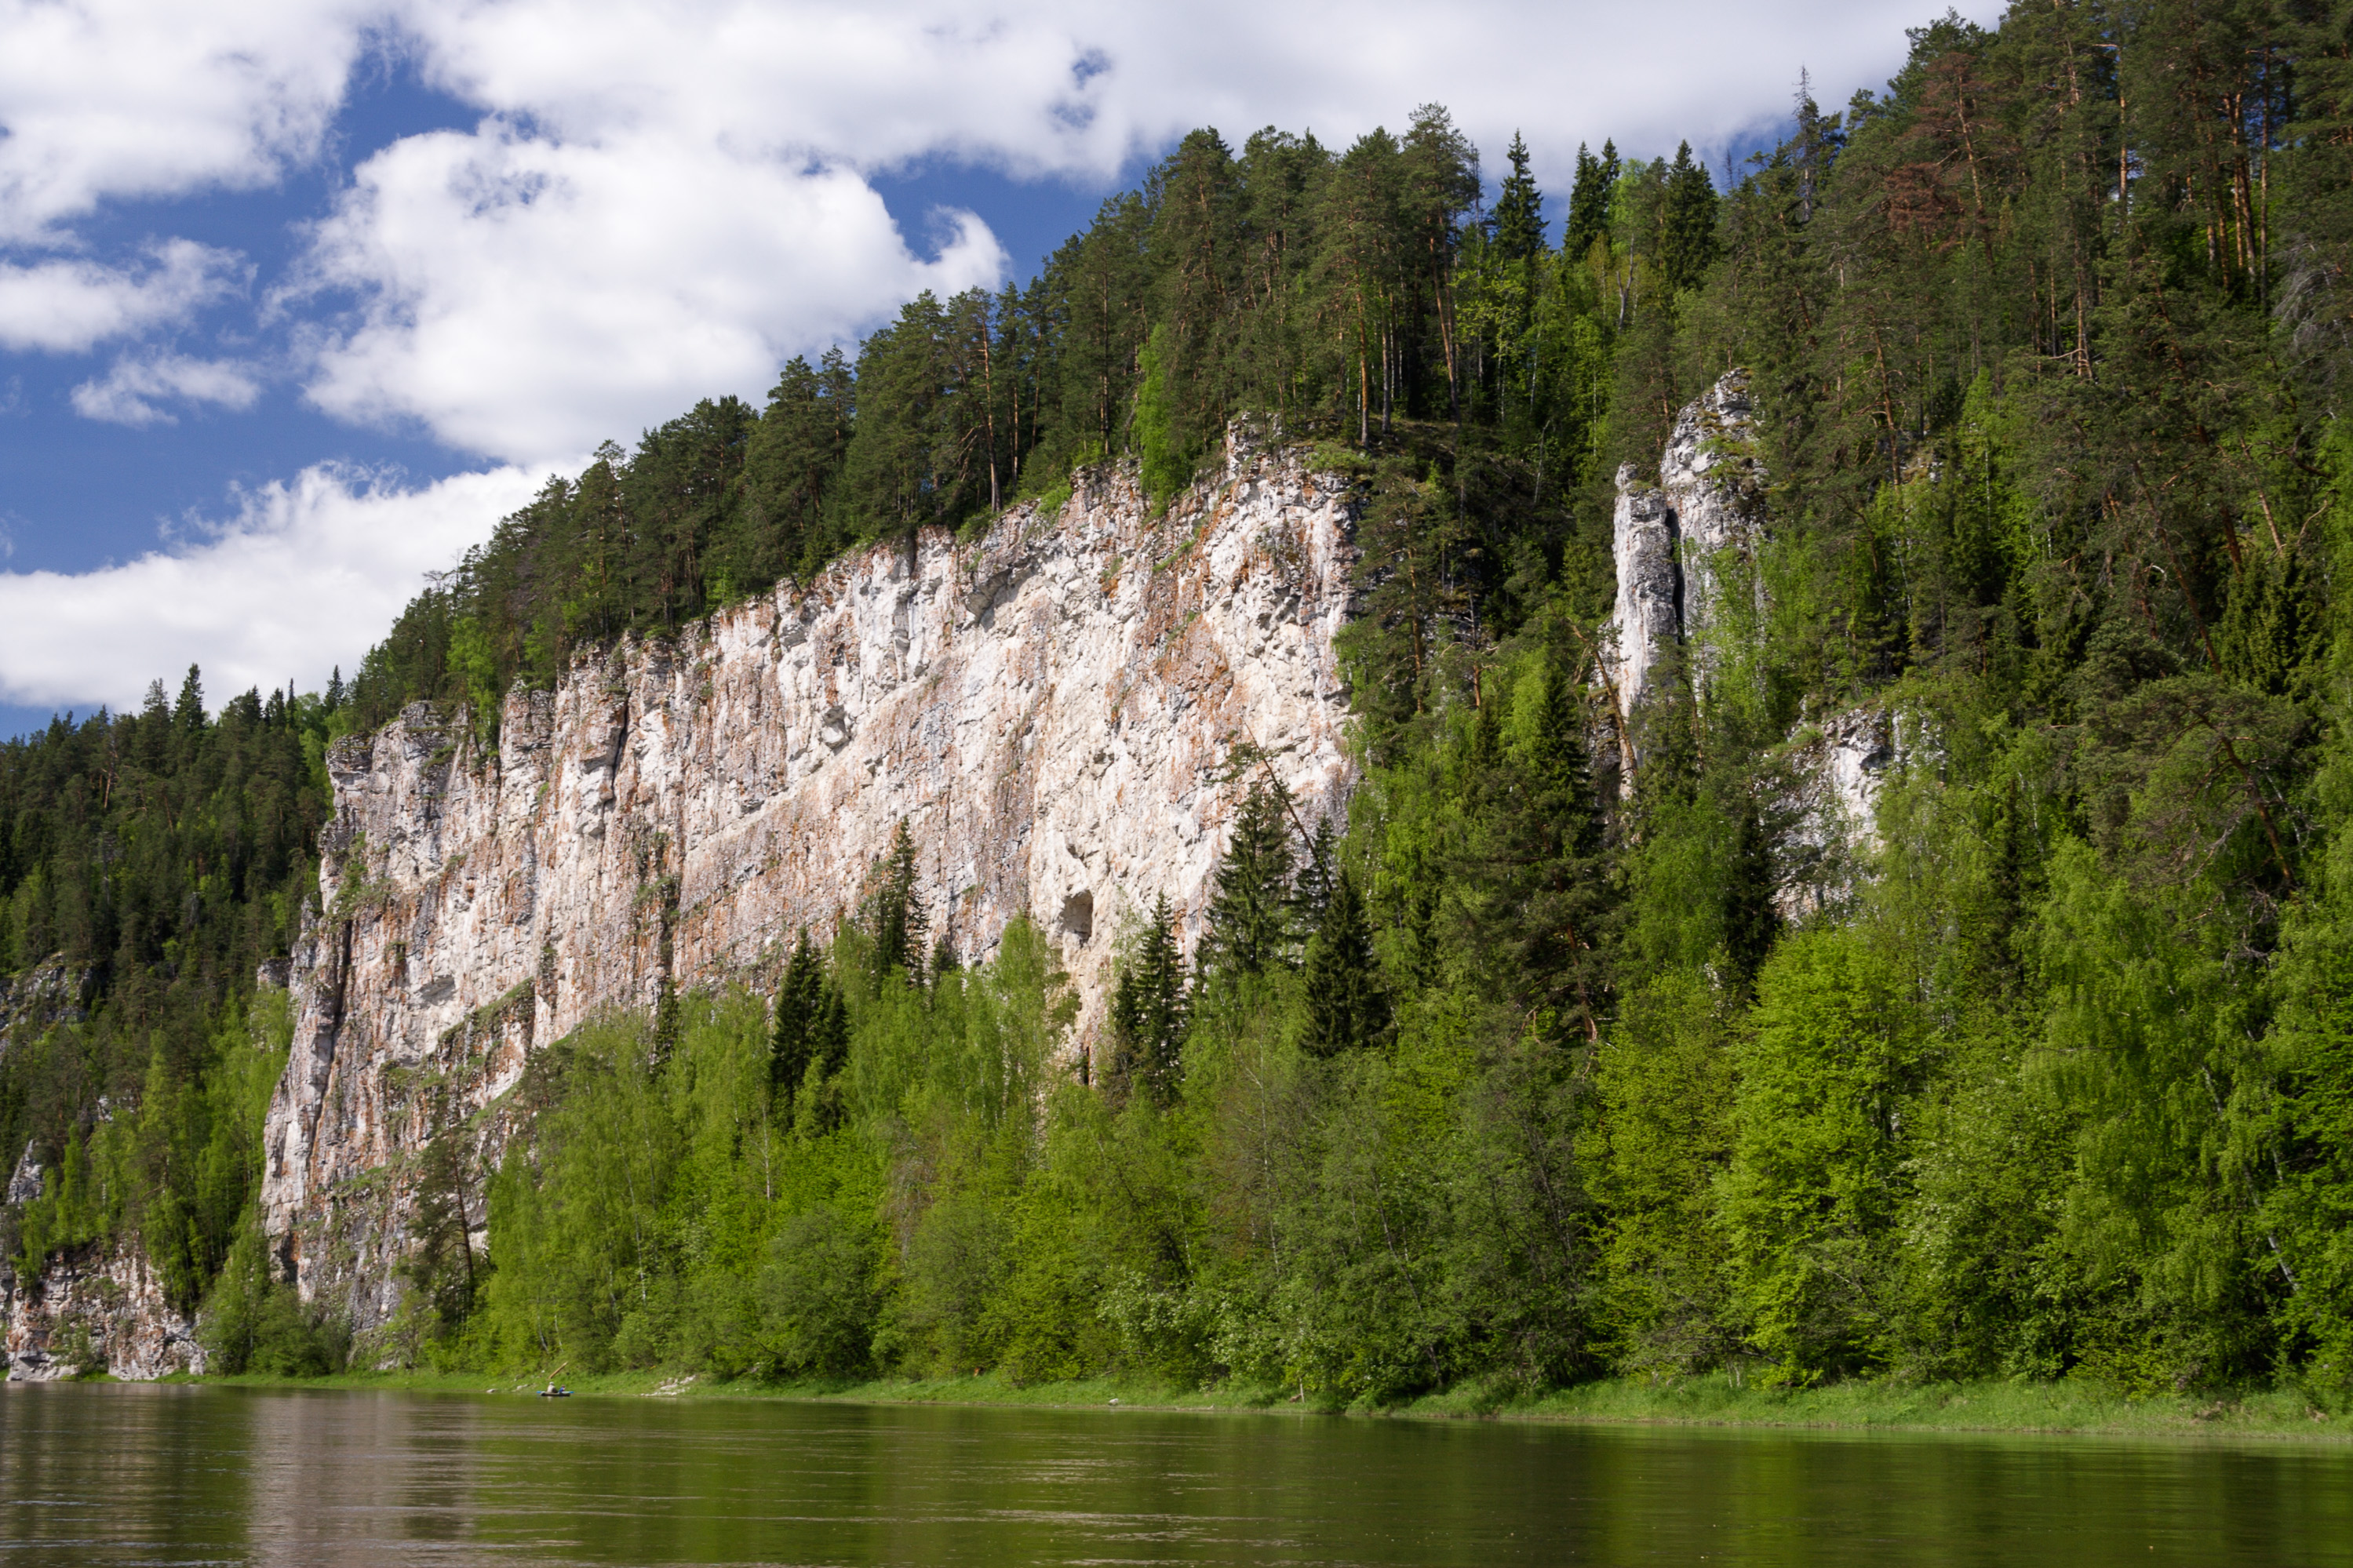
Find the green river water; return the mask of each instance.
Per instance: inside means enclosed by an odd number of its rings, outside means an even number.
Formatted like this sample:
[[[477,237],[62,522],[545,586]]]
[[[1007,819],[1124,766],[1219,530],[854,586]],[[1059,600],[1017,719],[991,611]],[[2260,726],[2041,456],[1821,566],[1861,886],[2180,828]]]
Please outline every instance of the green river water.
[[[1145,1413],[844,1405],[751,1400],[570,1399],[171,1386],[0,1386],[0,1565],[89,1563],[1491,1564],[2301,1564],[2353,1563],[2353,1450],[2337,1447],[2011,1437],[1909,1436]]]

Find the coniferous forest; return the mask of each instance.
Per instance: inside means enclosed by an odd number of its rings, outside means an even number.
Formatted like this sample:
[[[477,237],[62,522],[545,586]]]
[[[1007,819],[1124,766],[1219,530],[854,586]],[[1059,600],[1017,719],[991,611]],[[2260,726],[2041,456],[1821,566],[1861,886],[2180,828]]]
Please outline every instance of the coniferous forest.
[[[1517,141],[1490,167],[1437,106],[1340,149],[1281,132],[1195,132],[1020,288],[915,301],[856,349],[787,364],[764,406],[712,400],[544,489],[413,604],[346,685],[206,704],[200,684],[0,747],[0,963],[14,997],[70,992],[0,1055],[0,1150],[32,1150],[58,1179],[5,1214],[16,1269],[85,1242],[135,1239],[203,1321],[219,1368],[297,1372],[363,1359],[498,1369],[659,1366],[788,1380],[994,1368],[1023,1382],[1116,1371],[1196,1384],[1230,1377],[1340,1402],[1736,1367],[1756,1379],[2083,1377],[2127,1392],[2292,1384],[2333,1409],[2353,1401],[2353,601],[2334,582],[2353,562],[2353,7],[2337,0],[2063,2],[1917,27],[1900,74],[1832,109],[1800,92],[1786,141],[1739,166],[1584,149],[1567,193],[1540,191]],[[325,743],[427,700],[494,730],[498,697],[622,636],[657,637],[861,545],[1066,498],[1074,468],[1124,462],[1162,500],[1192,482],[1238,413],[1270,414],[1356,485],[1364,613],[1345,636],[1363,779],[1345,820],[1307,825],[1261,784],[1225,847],[1206,937],[1186,952],[1166,910],[1124,934],[1110,1030],[1084,1081],[1054,1064],[1071,1008],[1049,941],[1023,921],[979,969],[930,945],[912,850],[878,868],[858,920],[805,941],[755,987],[687,998],[671,1020],[612,1016],[539,1052],[519,1089],[530,1130],[494,1172],[427,1150],[406,1316],[356,1350],[274,1279],[251,1214],[259,1114],[288,1037],[282,998],[252,984],[315,888]],[[1670,667],[1622,751],[1593,653],[1612,601],[1613,476],[1654,471],[1676,413],[1733,368],[1748,374],[1767,489],[1757,612]],[[1901,734],[1867,864],[1821,876],[1794,841],[1792,752],[1824,714],[1869,709]]]

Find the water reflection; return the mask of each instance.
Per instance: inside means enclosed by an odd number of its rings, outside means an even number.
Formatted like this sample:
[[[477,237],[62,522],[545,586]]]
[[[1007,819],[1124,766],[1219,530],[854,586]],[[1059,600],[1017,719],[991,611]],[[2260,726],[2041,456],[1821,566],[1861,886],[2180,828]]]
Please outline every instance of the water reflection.
[[[744,1401],[538,1400],[333,1392],[16,1384],[0,1391],[0,1563],[979,1564],[1061,1563],[1440,1564],[1601,1563],[1955,1564],[2064,1561],[2073,1568],[2162,1564],[2353,1563],[2353,1453],[2339,1448],[2017,1439],[1904,1438],[1150,1415],[818,1406]]]

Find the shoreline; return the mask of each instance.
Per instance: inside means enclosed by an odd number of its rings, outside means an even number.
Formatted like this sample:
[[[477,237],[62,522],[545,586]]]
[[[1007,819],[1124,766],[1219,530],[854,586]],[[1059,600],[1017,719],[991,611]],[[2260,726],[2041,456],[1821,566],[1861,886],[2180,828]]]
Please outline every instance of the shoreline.
[[[1226,1384],[1202,1391],[1117,1377],[1019,1385],[994,1373],[967,1378],[776,1383],[650,1372],[585,1374],[566,1384],[575,1397],[777,1400],[794,1403],[1278,1415],[1824,1433],[2240,1439],[2327,1446],[2353,1443],[2353,1416],[2318,1410],[2298,1391],[2270,1390],[2206,1397],[2164,1394],[2136,1398],[2091,1384],[1981,1382],[1941,1384],[1841,1384],[1799,1390],[1737,1388],[1722,1373],[1654,1384],[1630,1379],[1579,1384],[1529,1398],[1469,1386],[1380,1407],[1295,1397],[1277,1389]],[[255,1374],[167,1377],[163,1382],[209,1386],[534,1396],[546,1378],[428,1371],[384,1371],[302,1378]]]

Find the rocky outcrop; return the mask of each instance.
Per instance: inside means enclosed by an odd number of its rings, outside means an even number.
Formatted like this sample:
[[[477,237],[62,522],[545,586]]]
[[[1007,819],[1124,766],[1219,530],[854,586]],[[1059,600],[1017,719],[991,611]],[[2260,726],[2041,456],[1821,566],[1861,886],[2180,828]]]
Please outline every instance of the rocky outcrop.
[[[1862,880],[1863,857],[1877,842],[1876,809],[1883,777],[1899,761],[1898,727],[1894,715],[1873,704],[1832,710],[1819,717],[1804,713],[1775,761],[1779,783],[1770,807],[1778,852],[1776,906],[1784,920],[1798,921],[1837,910],[1850,900]]]
[[[1734,370],[1681,412],[1662,456],[1657,487],[1641,486],[1630,463],[1619,469],[1612,528],[1618,593],[1608,627],[1608,670],[1619,714],[1629,721],[1655,688],[1660,664],[1672,647],[1687,648],[1694,684],[1703,688],[1714,662],[1711,635],[1724,619],[1723,586],[1732,574],[1753,583],[1756,554],[1764,529],[1763,469],[1756,452],[1756,428],[1746,372]]]
[[[85,1016],[82,1005],[85,976],[67,967],[60,956],[12,976],[0,975],[0,1057],[5,1057],[16,1044],[32,1040],[55,1024],[80,1022]]]
[[[1640,766],[1641,711],[1657,698],[1671,659],[1680,656],[1693,691],[1704,702],[1725,646],[1751,631],[1735,613],[1745,608],[1760,626],[1767,605],[1758,558],[1766,539],[1765,480],[1746,372],[1735,369],[1680,413],[1661,458],[1658,486],[1642,486],[1629,464],[1619,471],[1612,530],[1618,595],[1605,633],[1603,667],[1616,707],[1622,790],[1630,792]],[[1801,715],[1772,761],[1764,813],[1771,820],[1777,849],[1777,901],[1785,918],[1798,921],[1833,908],[1853,893],[1861,858],[1876,840],[1876,809],[1882,777],[1898,760],[1896,720],[1878,706],[1866,706]]]
[[[574,667],[556,690],[509,696],[491,752],[467,720],[413,708],[378,733],[332,750],[336,813],[322,845],[322,913],[307,925],[287,978],[299,1007],[293,1051],[267,1121],[263,1215],[305,1296],[345,1301],[363,1331],[396,1310],[408,1162],[437,1131],[463,1119],[485,1146],[501,1137],[498,1119],[477,1116],[517,1081],[531,1056],[603,1007],[652,1008],[665,994],[734,980],[764,988],[797,931],[831,931],[904,821],[913,834],[931,924],[968,961],[987,957],[1010,918],[1026,911],[1059,941],[1081,996],[1079,1049],[1100,1020],[1114,931],[1164,892],[1197,931],[1226,828],[1252,777],[1271,773],[1295,793],[1304,820],[1340,809],[1352,775],[1341,735],[1347,705],[1332,644],[1348,612],[1351,513],[1345,488],[1238,423],[1223,469],[1156,518],[1129,471],[1086,469],[1056,516],[1020,505],[970,542],[936,531],[839,563],[805,589],[786,584],[661,641],[631,641]]]
[[[0,1269],[0,1359],[9,1381],[47,1381],[100,1370],[123,1379],[150,1380],[174,1373],[202,1373],[206,1354],[197,1341],[194,1321],[173,1307],[137,1245],[82,1247],[53,1260],[38,1279],[25,1282]]]
[[[36,1156],[39,1153],[37,1143],[28,1142],[10,1175],[5,1191],[5,1202],[12,1206],[37,1201],[45,1191],[44,1166]]]

